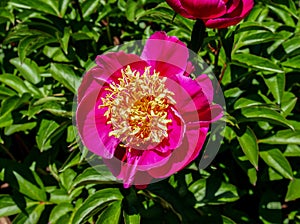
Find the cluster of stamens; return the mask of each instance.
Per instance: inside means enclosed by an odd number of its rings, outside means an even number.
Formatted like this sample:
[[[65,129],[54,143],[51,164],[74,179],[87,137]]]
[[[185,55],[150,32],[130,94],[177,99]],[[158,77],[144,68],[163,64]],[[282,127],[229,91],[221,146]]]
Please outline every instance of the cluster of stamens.
[[[118,79],[118,83],[112,82],[106,90],[110,92],[102,100],[101,108],[108,108],[104,115],[108,121],[107,123],[112,125],[112,131],[108,134],[117,138],[127,147],[136,147],[154,143],[160,143],[164,138],[168,137],[168,130],[167,125],[173,121],[168,118],[168,108],[176,103],[172,97],[174,93],[168,90],[165,85],[166,77],[160,77],[158,72],[154,71],[153,74],[150,74],[150,67],[146,67],[142,75],[136,70],[132,71],[129,65],[125,70],[121,70],[122,76]]]

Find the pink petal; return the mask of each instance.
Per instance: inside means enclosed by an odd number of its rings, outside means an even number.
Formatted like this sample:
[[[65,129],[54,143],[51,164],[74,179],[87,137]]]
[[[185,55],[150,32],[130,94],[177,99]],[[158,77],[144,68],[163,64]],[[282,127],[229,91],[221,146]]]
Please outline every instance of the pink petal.
[[[241,7],[243,7],[243,1],[237,0],[230,0],[232,1],[228,1],[227,5],[226,3],[227,9],[226,15],[227,13],[227,15],[233,13],[235,11],[242,11],[240,10],[235,10]]]
[[[179,113],[173,108],[171,108],[168,112],[167,120],[168,119],[173,120],[171,121],[173,122],[168,125],[168,137],[163,140],[160,144],[155,147],[156,150],[161,152],[164,153],[172,150],[180,146],[182,143],[183,136],[185,135],[185,129],[186,129],[184,120],[183,119]]]
[[[95,77],[100,75],[103,74],[103,70],[97,66],[88,71],[84,76],[78,90],[78,95],[77,99],[79,103],[80,102],[84,96],[88,95],[97,88],[105,83],[106,82],[102,79],[98,80],[100,81],[95,80]]]
[[[195,70],[195,68],[193,64],[189,61],[188,61],[186,69],[184,73],[184,76],[188,76],[187,77],[191,75]]]
[[[188,14],[196,18],[203,19],[207,19],[216,18],[222,16],[226,13],[226,5],[224,1],[222,0],[181,0],[182,7],[185,9]]]
[[[205,74],[201,74],[203,75],[198,76],[195,80],[200,87],[201,87],[202,91],[206,97],[209,102],[211,103],[213,100],[214,90],[214,86],[213,88],[212,82],[209,77]]]
[[[85,146],[91,151],[96,154],[105,158],[112,158],[115,149],[119,143],[119,140],[113,137],[109,137],[108,133],[111,131],[111,126],[106,124],[106,119],[103,115],[103,109],[102,111],[95,107],[99,91],[99,89],[95,89],[94,91],[90,91],[89,94],[84,97],[79,104],[77,108],[76,115],[77,129],[78,127],[79,134]],[[100,127],[101,131],[97,131]]]
[[[136,166],[137,168],[138,162],[139,164],[140,157],[139,155],[135,155],[131,152],[126,151],[127,157],[127,163],[121,163],[121,171],[117,178],[119,178],[123,180],[124,187],[126,188],[130,187],[133,183],[134,181],[135,175],[137,171]]]
[[[197,111],[202,109],[205,108],[209,107],[209,103],[208,99],[204,94],[201,87],[196,80],[194,80],[188,77],[182,76],[178,76],[178,75],[167,79],[166,84],[167,89],[168,89],[176,94],[172,97],[175,99],[176,103],[175,107],[181,115],[182,117],[184,113],[194,113],[197,118],[196,120],[198,120],[198,118]]]
[[[252,9],[254,4],[253,0],[244,0],[237,6],[233,7],[233,9],[228,11],[228,14],[224,15],[223,17],[212,19],[205,20],[204,22],[207,27],[214,28],[225,28],[229,26],[235,25],[238,23],[247,16],[247,15],[251,10]]]
[[[189,55],[188,49],[185,44],[180,41],[177,37],[167,36],[166,32],[156,32],[148,39],[145,45],[144,49],[142,53],[141,58],[149,63],[152,67],[152,68],[159,72],[161,76],[170,76],[178,74],[183,75],[185,70],[187,66],[187,62]]]
[[[172,151],[170,150],[164,153],[162,152],[160,152],[154,149],[149,149],[151,150],[143,150],[145,151],[139,150],[135,150],[136,151],[140,152],[142,154],[139,156],[139,160],[137,169],[141,171],[149,170],[150,169],[154,167],[158,167],[166,163],[171,154]],[[132,154],[136,154],[133,149],[132,151],[134,153]]]
[[[188,14],[184,8],[183,7],[180,1],[178,0],[166,0],[166,1],[175,12],[183,16],[184,17],[191,19],[195,19],[196,18]]]
[[[195,159],[199,154],[202,149],[203,146],[206,139],[209,128],[210,127],[200,126],[200,133],[199,131],[194,129],[194,127],[188,127],[187,134],[188,142],[193,141],[196,139],[198,139],[197,143],[195,148],[196,148],[189,159],[186,162],[185,166],[186,166]]]
[[[142,61],[140,57],[134,54],[128,54],[122,51],[118,52],[114,52],[101,55],[100,55],[96,57],[96,61],[97,65],[105,71],[105,73],[95,77],[96,78],[101,77],[99,78],[106,79],[112,75],[117,71],[120,70],[130,64],[140,62]]]
[[[173,151],[172,155],[166,164],[157,168],[154,168],[148,171],[150,175],[154,177],[155,178],[164,178],[169,176],[182,169],[189,163],[198,155],[201,150],[205,140],[207,134],[208,128],[206,127],[201,128],[199,125],[197,129],[195,127],[191,129],[187,127],[187,131],[186,136],[183,141],[183,144],[178,148]]]

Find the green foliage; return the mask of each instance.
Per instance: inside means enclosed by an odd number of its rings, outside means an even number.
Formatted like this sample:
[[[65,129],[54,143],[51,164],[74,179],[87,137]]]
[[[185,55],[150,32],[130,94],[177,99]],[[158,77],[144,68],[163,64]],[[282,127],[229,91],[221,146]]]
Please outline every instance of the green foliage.
[[[146,190],[138,190],[134,188],[124,189],[103,165],[98,166],[100,173],[89,166],[79,149],[72,121],[73,99],[84,73],[92,64],[96,56],[126,41],[148,38],[155,30],[164,30],[170,35],[175,35],[185,42],[189,42],[194,22],[177,15],[173,20],[174,12],[163,0],[118,0],[45,0],[6,0],[0,2],[0,156],[0,217],[7,217],[15,223],[124,223],[128,224],[147,223],[300,223],[300,119],[298,99],[300,88],[300,26],[298,1],[289,0],[279,1],[258,1],[248,17],[239,25],[220,30],[207,29],[208,34],[199,53],[214,70],[224,92],[227,108],[225,137],[217,157],[206,170],[198,170],[197,160],[184,170],[163,181],[150,185]]]

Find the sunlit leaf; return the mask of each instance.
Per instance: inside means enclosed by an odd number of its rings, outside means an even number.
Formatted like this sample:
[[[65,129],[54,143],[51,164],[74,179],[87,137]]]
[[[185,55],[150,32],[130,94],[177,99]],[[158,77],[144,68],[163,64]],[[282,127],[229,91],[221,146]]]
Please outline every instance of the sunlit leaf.
[[[108,188],[106,189],[100,190],[88,197],[80,207],[75,213],[73,217],[72,223],[75,224],[80,224],[84,222],[91,214],[94,210],[100,210],[108,203],[116,201],[122,200],[123,196],[122,195],[118,189]]]
[[[252,129],[248,127],[247,127],[246,131],[241,135],[237,135],[237,138],[241,146],[243,151],[249,160],[256,169],[258,169],[258,150],[259,150],[256,137]]]
[[[279,173],[286,178],[291,179],[293,179],[293,174],[292,169],[288,161],[283,155],[279,149],[271,149],[273,150],[262,151],[260,152],[260,156],[265,162],[268,165],[274,169]]]

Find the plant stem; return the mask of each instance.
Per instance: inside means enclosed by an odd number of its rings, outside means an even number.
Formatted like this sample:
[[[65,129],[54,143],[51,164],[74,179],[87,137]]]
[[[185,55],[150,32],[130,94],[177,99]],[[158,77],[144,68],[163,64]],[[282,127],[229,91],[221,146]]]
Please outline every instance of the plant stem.
[[[0,146],[5,152],[12,160],[16,161],[15,157],[11,154],[7,148],[2,144],[0,144]]]
[[[198,53],[201,48],[202,45],[205,37],[206,35],[205,28],[206,28],[204,23],[202,20],[198,19],[197,19],[193,27],[192,33],[191,36],[191,40],[189,44],[188,43],[188,48],[192,50],[196,53]]]
[[[84,21],[82,10],[80,5],[79,0],[75,0],[74,4],[75,2],[75,5],[76,9],[77,8],[80,18],[81,21]]]

